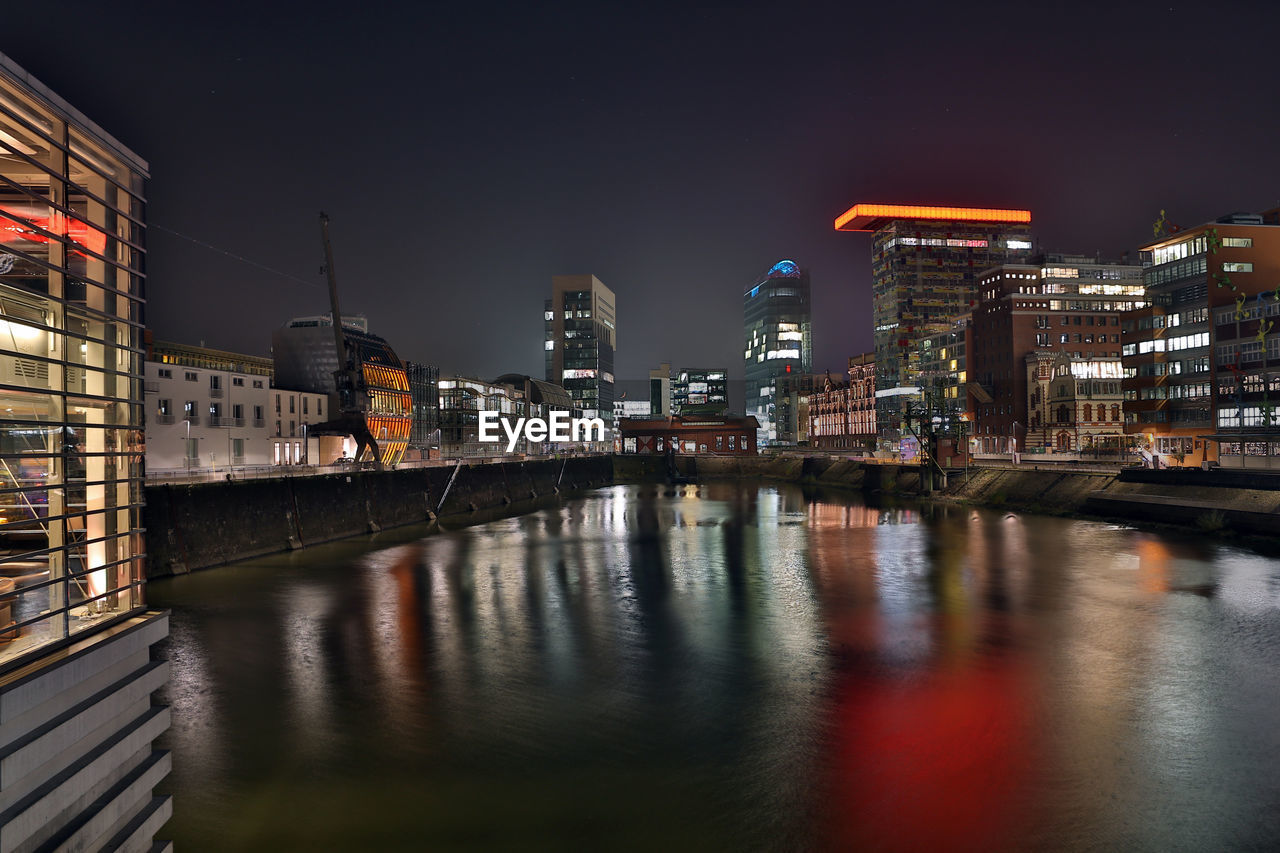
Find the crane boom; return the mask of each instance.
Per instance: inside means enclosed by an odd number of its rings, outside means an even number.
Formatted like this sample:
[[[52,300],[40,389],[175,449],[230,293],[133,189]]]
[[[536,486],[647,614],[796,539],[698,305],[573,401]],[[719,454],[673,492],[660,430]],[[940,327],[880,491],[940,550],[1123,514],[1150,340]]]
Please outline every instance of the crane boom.
[[[322,211],[320,215],[320,219],[325,257],[325,263],[331,307],[331,315],[334,332],[336,351],[338,357],[339,371],[347,367],[345,339],[342,327],[342,322],[339,304],[335,269],[328,229],[329,219],[326,213]]]
[[[322,211],[320,217],[337,360],[337,368],[333,374],[338,400],[336,416],[312,429],[312,435],[337,434],[349,434],[358,442],[354,458],[363,461],[366,450],[379,470],[382,465],[381,454],[376,440],[370,431],[366,417],[368,396],[359,355],[354,347],[349,347],[344,333],[338,297],[336,275],[328,229],[329,217]]]

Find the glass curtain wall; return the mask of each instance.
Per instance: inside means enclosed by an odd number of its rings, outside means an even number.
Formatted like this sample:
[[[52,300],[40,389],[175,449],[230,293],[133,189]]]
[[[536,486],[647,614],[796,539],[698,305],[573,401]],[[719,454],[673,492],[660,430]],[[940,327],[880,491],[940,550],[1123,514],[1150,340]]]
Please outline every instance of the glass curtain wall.
[[[144,253],[144,175],[111,148],[91,137],[8,79],[0,75],[0,666],[34,649],[114,619],[142,605],[141,469],[143,452],[141,333]]]

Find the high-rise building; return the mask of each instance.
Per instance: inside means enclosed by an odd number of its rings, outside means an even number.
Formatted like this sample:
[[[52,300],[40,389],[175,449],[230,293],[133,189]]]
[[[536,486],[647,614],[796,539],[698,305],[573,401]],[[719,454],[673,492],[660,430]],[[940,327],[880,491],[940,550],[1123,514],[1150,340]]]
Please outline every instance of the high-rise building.
[[[746,378],[746,414],[755,417],[760,426],[760,444],[776,443],[779,439],[776,408],[777,378],[795,374],[809,374],[812,362],[812,340],[809,273],[791,260],[780,260],[744,294],[744,354]]]
[[[723,368],[704,369],[700,368],[681,368],[674,376],[671,386],[672,412],[679,415],[702,414],[726,415],[728,411],[727,390],[727,370]]]
[[[1120,315],[1144,303],[1140,266],[1079,255],[1043,254],[1019,264],[1005,264],[979,273],[978,305],[973,309],[970,329],[971,343],[966,351],[967,389],[972,396],[973,435],[978,453],[1026,452],[1032,450],[1081,450],[1072,429],[1068,446],[1058,446],[1059,429],[1047,449],[1041,437],[1037,447],[1028,447],[1028,435],[1042,433],[1044,426],[1030,419],[1027,356],[1031,352],[1066,354],[1077,362],[1074,369],[1077,380],[1103,380],[1112,384],[1120,382]]]
[[[1226,467],[1280,468],[1280,419],[1272,395],[1280,401],[1280,333],[1273,332],[1280,318],[1280,209],[1259,214],[1237,213],[1164,237],[1141,248],[1148,306],[1125,316],[1122,324],[1125,430],[1161,465],[1199,465],[1208,460]]]
[[[672,396],[671,363],[665,362],[649,371],[649,394],[650,414],[656,417],[667,417],[672,414],[671,403]]]
[[[919,342],[922,337],[948,331],[952,323],[976,305],[977,273],[1001,264],[1021,261],[1031,254],[1030,211],[864,203],[855,205],[835,220],[835,230],[873,233],[873,318],[878,388],[881,392],[919,387]],[[879,397],[877,417],[882,437],[891,441],[899,436],[903,403],[911,394],[884,393]]]
[[[613,292],[592,275],[553,276],[553,296],[544,305],[545,380],[566,388],[585,418],[611,417],[615,394],[614,359],[616,344],[616,300]]]
[[[0,742],[1,845],[5,849],[165,849],[151,839],[172,812],[172,798],[151,793],[169,771],[170,755],[152,750],[152,743],[169,725],[169,710],[150,698],[168,679],[168,662],[152,658],[152,646],[168,635],[168,615],[145,608],[143,494],[144,417],[143,326],[146,162],[0,53],[0,385]]]

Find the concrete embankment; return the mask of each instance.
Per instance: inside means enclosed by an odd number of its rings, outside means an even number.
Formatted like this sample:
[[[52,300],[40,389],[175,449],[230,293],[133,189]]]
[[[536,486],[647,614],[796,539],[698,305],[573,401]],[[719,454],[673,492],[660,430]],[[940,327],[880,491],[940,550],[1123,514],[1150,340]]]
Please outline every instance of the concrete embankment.
[[[429,521],[436,517],[462,517],[476,511],[531,502],[563,491],[594,487],[613,481],[610,457],[583,457],[461,466],[450,487],[454,466],[390,471],[357,471],[332,475],[174,485],[151,485],[146,488],[146,521],[149,577],[166,576],[400,526]]]
[[[1017,468],[974,468],[950,472],[946,488],[921,496],[919,468],[799,455],[772,457],[677,457],[677,473],[695,479],[727,478],[773,480],[859,490],[867,494],[916,496],[933,500],[968,503],[1040,513],[1080,515],[1181,525],[1202,532],[1225,531],[1273,536],[1280,534],[1280,476],[1226,472],[1127,470],[1118,474],[1038,469],[1033,466]],[[657,457],[615,457],[615,475],[619,481],[660,479],[667,474],[666,461]]]

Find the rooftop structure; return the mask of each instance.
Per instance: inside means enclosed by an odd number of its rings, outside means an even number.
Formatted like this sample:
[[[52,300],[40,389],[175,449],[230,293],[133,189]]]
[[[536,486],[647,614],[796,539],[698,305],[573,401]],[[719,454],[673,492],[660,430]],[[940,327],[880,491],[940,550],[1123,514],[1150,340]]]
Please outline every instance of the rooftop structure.
[[[864,203],[856,204],[835,220],[836,230],[873,232],[873,334],[875,345],[878,391],[904,390],[879,396],[877,419],[885,447],[893,447],[902,434],[901,415],[910,389],[919,388],[920,339],[948,331],[954,322],[974,307],[977,293],[976,276],[979,271],[1004,263],[1020,261],[1031,254],[1030,211],[1017,209]]]

